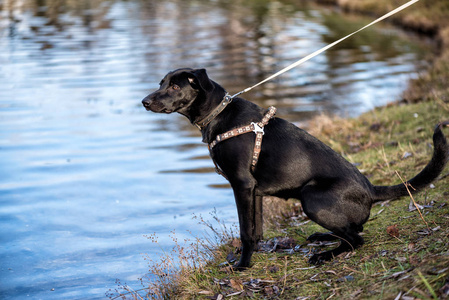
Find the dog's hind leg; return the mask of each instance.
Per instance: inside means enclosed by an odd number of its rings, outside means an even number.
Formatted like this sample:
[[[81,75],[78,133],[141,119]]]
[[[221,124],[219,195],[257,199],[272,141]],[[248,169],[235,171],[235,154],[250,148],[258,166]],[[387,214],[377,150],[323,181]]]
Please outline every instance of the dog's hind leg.
[[[332,250],[316,254],[308,262],[315,264],[330,260],[334,257],[346,251],[352,251],[360,246],[364,243],[363,239],[358,233],[363,230],[363,225],[369,217],[370,208],[369,201],[369,196],[363,188],[353,182],[333,181],[328,181],[323,184],[317,183],[306,186],[301,190],[300,197],[303,209],[306,215],[313,221],[325,228],[331,231],[331,233],[323,234],[315,234],[308,238],[313,241],[334,240],[338,238],[342,241],[339,246]]]
[[[332,232],[328,232],[324,233],[316,232],[308,237],[307,240],[311,242],[326,242],[338,240],[340,239],[336,234]],[[363,226],[358,226],[357,231],[358,232],[362,232],[363,230]]]
[[[318,232],[311,235],[307,238],[308,241],[313,242],[332,241],[337,240],[340,238],[337,236],[332,232],[322,233]]]
[[[359,246],[363,245],[364,241],[362,237],[354,229],[350,229],[345,232],[334,233],[341,241],[340,245],[336,248],[331,250],[320,253],[315,254],[309,259],[309,263],[314,264],[320,264],[326,261],[332,260],[332,259],[340,254],[348,251],[352,251],[359,247]]]

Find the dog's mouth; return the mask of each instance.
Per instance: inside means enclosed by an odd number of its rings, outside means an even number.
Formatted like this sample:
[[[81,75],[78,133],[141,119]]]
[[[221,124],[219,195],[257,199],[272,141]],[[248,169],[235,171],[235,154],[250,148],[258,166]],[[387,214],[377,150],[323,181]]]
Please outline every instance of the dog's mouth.
[[[169,114],[173,112],[173,111],[166,108],[158,102],[143,102],[143,105],[146,110],[158,113],[164,113]]]
[[[160,113],[164,113],[169,114],[173,112],[174,111],[169,110],[165,108],[164,109],[160,111]]]

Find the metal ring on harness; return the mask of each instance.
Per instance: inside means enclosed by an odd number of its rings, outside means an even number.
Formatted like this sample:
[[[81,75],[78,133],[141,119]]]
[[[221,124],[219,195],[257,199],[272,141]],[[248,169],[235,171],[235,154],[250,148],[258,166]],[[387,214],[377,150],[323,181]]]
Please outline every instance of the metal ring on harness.
[[[275,115],[276,111],[276,107],[270,106],[267,112],[264,116],[261,122],[257,123],[253,122],[249,125],[240,127],[226,132],[222,134],[217,135],[216,139],[208,145],[209,151],[211,152],[214,146],[220,142],[232,137],[251,132],[255,132],[256,136],[251,164],[251,171],[254,172],[258,161],[261,150],[262,140],[264,133],[264,126],[268,124],[269,120]],[[218,166],[213,159],[215,166],[216,172],[226,178],[224,173]],[[212,152],[211,155],[212,158]]]

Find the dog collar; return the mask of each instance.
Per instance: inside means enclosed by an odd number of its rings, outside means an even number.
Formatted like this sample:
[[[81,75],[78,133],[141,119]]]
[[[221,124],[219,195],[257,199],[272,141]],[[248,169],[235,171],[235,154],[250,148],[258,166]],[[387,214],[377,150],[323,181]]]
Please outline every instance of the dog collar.
[[[201,130],[206,126],[219,114],[226,108],[228,104],[232,102],[232,98],[227,92],[219,105],[209,114],[203,119],[198,122],[194,123],[198,128],[200,130]]]

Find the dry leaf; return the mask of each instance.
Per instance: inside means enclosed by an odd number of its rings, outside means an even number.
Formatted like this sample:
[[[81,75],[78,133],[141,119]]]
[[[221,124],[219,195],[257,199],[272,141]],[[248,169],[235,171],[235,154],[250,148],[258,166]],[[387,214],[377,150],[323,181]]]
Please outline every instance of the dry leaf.
[[[234,253],[235,252],[231,252],[227,255],[226,260],[226,261],[230,263],[234,263],[237,259],[237,258]]]
[[[443,298],[449,298],[449,281],[447,281],[445,285],[439,290],[442,297]]]
[[[350,298],[353,299],[354,299],[359,295],[363,293],[363,291],[364,290],[361,289],[357,290],[350,295]]]
[[[279,267],[277,266],[271,266],[270,268],[269,266],[269,270],[271,273],[275,273],[279,271]]]
[[[417,231],[418,234],[423,235],[430,235],[432,234],[432,230],[427,228]]]
[[[224,267],[223,267],[219,269],[221,271],[219,272],[224,272],[228,274],[229,274],[233,273],[233,269],[232,266],[226,266]],[[226,263],[227,265],[227,262]]]
[[[346,275],[346,276],[339,278],[335,281],[339,282],[354,281],[354,277],[351,275]]]
[[[223,300],[224,298],[225,297],[221,294],[215,294],[214,296],[208,297],[209,299],[214,300]]]
[[[264,286],[264,291],[266,295],[273,295],[274,293],[273,288],[270,286],[266,286],[265,288]]]
[[[296,245],[296,241],[292,238],[287,237],[285,238],[280,238],[278,242],[278,248],[283,249],[288,249],[292,248]]]
[[[240,239],[234,238],[231,243],[232,246],[236,248],[240,248],[242,245]]]
[[[388,226],[386,230],[389,235],[393,237],[399,237],[399,231],[396,225],[390,225],[392,226]]]
[[[266,295],[270,296],[279,294],[280,290],[278,286],[272,285],[274,286],[268,286],[264,287],[264,291]]]
[[[411,212],[417,210],[417,209],[421,210],[425,209],[423,208],[425,207],[417,203],[415,204],[412,199],[409,204],[409,206],[408,211]]]
[[[231,287],[235,290],[240,291],[244,290],[243,289],[243,286],[241,282],[242,281],[231,279],[230,282]]]
[[[199,293],[197,294],[204,295],[214,295],[214,293],[213,292],[204,290],[204,291],[197,292]]]
[[[420,261],[420,260],[417,255],[412,255],[409,257],[409,261],[410,265],[414,266],[418,266],[418,265]]]
[[[432,231],[437,231],[441,229],[441,227],[440,226],[436,226],[438,227],[432,228]]]
[[[413,156],[413,154],[409,152],[405,152],[402,157],[402,159],[406,159]]]
[[[387,280],[392,278],[396,278],[413,270],[415,268],[412,268],[402,271],[397,272],[384,278],[384,280]]]
[[[245,291],[237,291],[239,292],[232,293],[227,295],[226,297],[230,297],[239,295],[243,293]]]

